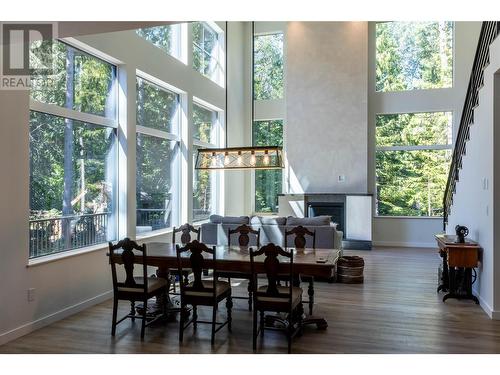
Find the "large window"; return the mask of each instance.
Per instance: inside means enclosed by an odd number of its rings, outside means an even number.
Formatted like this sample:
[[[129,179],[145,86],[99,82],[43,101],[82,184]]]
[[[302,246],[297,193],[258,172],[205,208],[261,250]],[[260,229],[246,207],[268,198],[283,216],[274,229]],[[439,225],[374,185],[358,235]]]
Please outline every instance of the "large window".
[[[442,201],[448,173],[451,156],[451,142],[452,116],[451,112],[433,112],[428,113],[386,114],[376,116],[376,170],[377,192],[377,214],[383,216],[442,216]]]
[[[30,126],[30,198],[29,236],[30,242],[29,257],[33,258],[101,243],[116,239],[116,178],[117,160],[116,137],[116,69],[113,65],[63,43],[54,41],[52,50],[54,65],[54,75],[34,74],[32,78]]]
[[[452,87],[453,79],[453,22],[382,22],[376,24],[376,91],[397,91],[419,89],[431,89]]]
[[[193,103],[193,166],[196,162],[197,150],[200,148],[215,148],[219,146],[220,130],[219,114],[218,112],[200,104]],[[210,215],[216,211],[216,198],[218,171],[199,170],[193,169],[193,221],[199,221],[208,219]]]
[[[269,170],[255,170],[255,212],[278,212],[278,196],[282,191],[282,169],[273,169]],[[282,146],[283,142],[283,120],[267,120],[265,121],[254,121],[253,126],[253,145],[256,146]]]
[[[223,56],[223,47],[221,41],[221,32],[216,30],[215,29],[215,25],[210,25],[206,22],[196,22],[192,24],[193,44],[193,68],[205,76],[220,84],[222,83],[224,73],[221,59]]]
[[[181,31],[182,27],[181,24],[176,24],[172,25],[168,25],[137,29],[136,34],[145,39],[168,54],[179,59],[181,58]]]
[[[137,76],[136,84],[137,92],[137,108],[136,113],[137,121],[136,166],[136,230],[137,234],[170,227],[177,224],[178,219],[179,199],[178,191],[179,183],[179,149],[180,95]]]
[[[254,36],[254,47],[255,51],[254,58],[254,100],[260,100],[279,99],[283,98],[283,34],[278,32],[277,34],[259,35]]]

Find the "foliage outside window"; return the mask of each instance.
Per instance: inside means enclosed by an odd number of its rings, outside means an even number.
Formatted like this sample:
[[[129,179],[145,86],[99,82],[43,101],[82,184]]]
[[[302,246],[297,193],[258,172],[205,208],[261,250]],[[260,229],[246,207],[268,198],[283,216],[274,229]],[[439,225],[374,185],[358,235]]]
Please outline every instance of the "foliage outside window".
[[[173,57],[180,58],[181,50],[181,24],[176,24],[174,25],[168,25],[145,28],[137,29],[136,34],[143,38],[157,47],[161,49]]]
[[[452,87],[453,79],[453,22],[382,22],[376,24],[376,91],[398,91],[418,89],[431,89]]]
[[[178,158],[179,148],[177,135],[179,130],[179,114],[180,98],[178,94],[160,87],[138,76],[136,80],[137,94],[137,104],[136,115],[137,119],[136,164],[136,232],[140,234],[151,231],[171,227],[176,223],[178,202],[177,185]]]
[[[451,140],[452,116],[451,112],[434,112],[432,113],[415,113],[378,115],[376,119],[376,170],[377,192],[377,214],[383,216],[442,216],[443,212],[442,202],[451,158]]]
[[[254,100],[260,100],[279,99],[283,98],[283,79],[284,75],[283,64],[283,33],[262,35],[255,35],[254,40]]]
[[[193,169],[193,221],[199,221],[208,219],[211,214],[215,211],[215,195],[214,195],[218,171],[199,170]],[[218,132],[219,127],[218,112],[194,103],[193,106],[193,145],[193,167],[196,163],[197,149],[208,147],[217,147],[219,143],[218,140],[219,135]]]
[[[255,170],[255,212],[278,212],[278,196],[282,191],[282,169],[273,169],[269,170]],[[254,121],[253,126],[253,146],[283,146],[283,120],[266,120],[264,121]]]
[[[33,74],[30,94],[32,99],[29,130],[30,178],[29,257],[33,258],[106,242],[116,238],[116,172],[117,164],[116,133],[116,67],[84,52],[55,40],[51,50],[47,47],[46,52],[52,54],[54,63],[54,75]],[[31,62],[36,66],[37,62],[30,55]]]
[[[223,72],[221,62],[221,52],[220,37],[218,32],[205,22],[196,22],[192,24],[193,42],[193,68],[200,73],[216,82],[220,82],[223,78]]]

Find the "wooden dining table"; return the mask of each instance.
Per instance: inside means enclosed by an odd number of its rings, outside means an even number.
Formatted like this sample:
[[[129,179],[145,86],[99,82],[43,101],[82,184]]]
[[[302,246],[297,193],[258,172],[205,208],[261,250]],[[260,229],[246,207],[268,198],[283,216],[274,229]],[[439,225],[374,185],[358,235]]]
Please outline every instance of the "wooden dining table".
[[[341,255],[341,250],[329,249],[309,249],[294,249],[293,266],[296,283],[300,283],[300,275],[311,276],[308,291],[310,301],[314,301],[314,290],[312,284],[314,278],[333,280],[335,276],[337,260]],[[249,247],[220,245],[206,245],[210,247],[215,246],[216,251],[217,271],[251,273]],[[177,269],[177,263],[176,244],[159,242],[146,243],[147,251],[146,261],[148,265],[157,267],[156,275],[162,277],[170,284],[170,269]],[[315,324],[318,329],[324,329],[329,325],[324,317],[308,315],[304,317],[303,325]],[[265,271],[263,263],[264,257],[255,257],[255,272],[260,273]],[[190,267],[188,256],[184,255],[181,259],[182,267]],[[284,274],[288,271],[287,260],[281,259]],[[121,261],[120,252],[116,252],[114,256],[117,263]],[[172,311],[177,310],[169,299],[167,303]],[[207,269],[211,267],[212,259],[206,258]]]

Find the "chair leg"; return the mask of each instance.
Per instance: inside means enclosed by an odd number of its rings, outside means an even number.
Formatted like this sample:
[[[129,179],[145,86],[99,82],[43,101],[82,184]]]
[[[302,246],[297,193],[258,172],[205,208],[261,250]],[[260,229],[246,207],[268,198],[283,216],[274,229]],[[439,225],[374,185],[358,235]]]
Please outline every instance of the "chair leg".
[[[231,294],[229,294],[226,301],[227,314],[228,328],[229,332],[232,332],[232,310],[233,304]]]
[[[252,280],[249,280],[247,290],[248,290],[248,294],[249,298],[248,299],[249,311],[252,311],[252,291],[253,289]]]
[[[260,333],[263,338],[264,336],[264,332],[265,318],[264,311],[260,311]]]
[[[131,307],[130,314],[134,316],[131,318],[132,322],[135,322],[135,313],[136,315],[135,306],[135,301],[131,300],[133,301],[130,301]]]
[[[185,314],[184,311],[186,307],[181,301],[180,323],[179,326],[179,342],[183,343],[183,337],[184,327],[185,321],[184,323],[185,318]]]
[[[174,274],[172,277],[171,275],[170,281],[171,279],[171,283],[173,286],[173,293],[177,293],[176,290],[176,277]]]
[[[309,280],[308,292],[309,302],[309,315],[313,315],[314,297],[314,279],[311,277]]]
[[[195,305],[193,305],[192,316],[193,324],[193,328],[196,332],[197,326],[197,316],[198,318],[197,311],[197,306]]]
[[[141,333],[141,340],[145,339],[144,338],[145,328],[146,324],[147,310],[147,304],[148,300],[146,298],[143,302],[144,305],[143,310],[142,318]]]
[[[211,341],[211,345],[214,345],[215,343],[215,335],[216,323],[216,319],[217,305],[215,305],[213,306],[212,317],[212,322]]]
[[[118,304],[118,300],[119,299],[115,298],[113,300],[113,306],[112,325],[112,330],[111,335],[114,336],[115,336],[116,329],[117,313]]]
[[[254,307],[253,314],[253,350],[255,351],[257,348],[257,338],[258,334],[257,329],[257,311]]]

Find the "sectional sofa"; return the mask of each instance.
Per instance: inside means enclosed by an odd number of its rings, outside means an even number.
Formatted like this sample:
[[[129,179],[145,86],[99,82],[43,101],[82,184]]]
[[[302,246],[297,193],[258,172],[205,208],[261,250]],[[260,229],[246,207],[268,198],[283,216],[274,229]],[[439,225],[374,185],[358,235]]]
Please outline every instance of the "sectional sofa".
[[[228,245],[228,229],[234,229],[242,224],[246,224],[257,230],[260,228],[260,238],[261,246],[271,242],[284,247],[284,238],[285,230],[289,230],[297,226],[301,225],[311,230],[316,230],[316,248],[342,249],[342,244],[343,232],[336,230],[336,224],[331,222],[331,216],[319,216],[308,218],[269,216],[238,216],[240,217],[211,215],[208,223],[201,224],[201,236],[203,242],[213,244]],[[312,238],[307,238],[306,247],[312,247]],[[231,244],[237,245],[237,238],[231,237]],[[252,235],[250,246],[255,246],[255,241]]]

